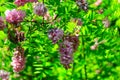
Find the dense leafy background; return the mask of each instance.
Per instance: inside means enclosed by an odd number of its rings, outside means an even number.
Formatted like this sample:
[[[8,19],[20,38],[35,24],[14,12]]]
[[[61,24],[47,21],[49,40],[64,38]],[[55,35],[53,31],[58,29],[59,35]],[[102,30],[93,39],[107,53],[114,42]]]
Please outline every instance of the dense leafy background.
[[[7,38],[7,29],[4,29],[4,31],[0,31],[0,69],[3,69],[10,72],[10,80],[120,80],[120,3],[118,3],[118,0],[103,0],[102,4],[100,6],[96,7],[93,5],[96,0],[87,0],[88,4],[89,7],[87,12],[80,10],[79,9],[74,0],[62,0],[62,2],[59,1],[61,0],[44,0],[44,3],[48,9],[49,12],[52,17],[55,13],[59,16],[56,18],[61,20],[59,22],[54,20],[54,25],[50,24],[46,24],[42,25],[42,17],[38,17],[37,15],[34,15],[32,5],[31,3],[28,3],[24,6],[19,7],[19,9],[25,10],[26,12],[26,16],[25,20],[30,20],[34,19],[39,21],[38,23],[24,22],[21,23],[21,30],[25,32],[26,40],[20,43],[25,49],[25,53],[26,59],[27,60],[25,69],[22,72],[18,73],[14,73],[10,64],[11,62],[11,58],[13,55],[13,50],[17,45],[10,42]],[[79,18],[82,20],[83,24],[80,29],[80,30],[79,36],[80,44],[77,50],[74,54],[74,62],[75,63],[71,64],[72,68],[68,70],[65,70],[63,66],[60,63],[59,57],[58,46],[57,44],[55,45],[52,44],[51,40],[48,39],[47,31],[51,28],[56,27],[58,27],[65,31],[65,33],[72,32],[73,28],[77,25],[71,21],[74,18]],[[17,8],[16,6],[13,2],[13,0],[0,0],[0,16],[5,16],[4,13],[7,9],[10,9]],[[99,41],[104,40],[108,41],[107,42],[103,44],[99,45],[98,49],[94,51],[90,50],[90,46],[94,44],[93,41],[95,38],[99,38]],[[110,27],[106,29],[102,23],[102,20],[106,18],[107,16],[110,23]],[[102,14],[98,14],[97,11],[100,10],[100,9],[104,10]],[[38,1],[42,2],[42,0]],[[10,26],[9,23],[8,26]],[[95,22],[93,21],[96,20]]]

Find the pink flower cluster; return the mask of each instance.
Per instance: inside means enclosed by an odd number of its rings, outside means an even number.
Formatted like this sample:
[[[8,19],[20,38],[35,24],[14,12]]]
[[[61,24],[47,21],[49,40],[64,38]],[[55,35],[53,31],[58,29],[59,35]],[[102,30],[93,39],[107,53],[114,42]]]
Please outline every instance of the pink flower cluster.
[[[0,70],[0,78],[2,78],[2,80],[8,80],[9,78],[9,72],[3,71],[5,70]]]
[[[59,50],[60,54],[60,59],[61,63],[66,69],[70,68],[69,64],[73,61],[72,55],[73,53],[73,49],[72,42],[67,41],[68,40],[63,41],[59,46],[60,46]]]
[[[15,0],[15,2],[14,3],[18,6],[23,6],[28,2],[37,2],[39,0]]]
[[[0,30],[3,30],[5,27],[4,21],[2,17],[0,17]]]
[[[25,16],[25,12],[21,10],[18,10],[15,9],[11,10],[7,10],[5,11],[6,21],[10,23],[16,24],[23,21],[23,20]]]
[[[51,29],[48,33],[48,37],[52,40],[53,44],[57,43],[60,39],[62,41],[59,45],[60,60],[62,65],[67,69],[71,68],[70,67],[71,62],[72,64],[73,58],[73,54],[76,50],[77,49],[79,44],[79,40],[78,36],[74,35],[67,35],[65,36],[63,31],[57,28],[53,28],[55,29]]]
[[[47,10],[45,6],[44,5],[44,4],[38,2],[34,4],[34,12],[36,15],[43,16],[47,13]]]
[[[65,40],[69,40],[67,41],[72,42],[73,49],[74,53],[77,49],[79,45],[79,37],[74,35],[67,35],[69,36],[65,36],[64,39]]]
[[[60,58],[61,63],[66,69],[70,68],[70,64],[72,63],[73,59],[73,54],[76,50],[79,44],[79,41],[78,36],[65,36],[65,37],[62,43],[61,42],[59,46]]]
[[[63,31],[57,28],[53,28],[55,29],[51,29],[48,33],[48,36],[52,41],[54,45],[56,43],[63,37],[64,33]]]
[[[16,47],[18,48],[15,48],[14,57],[13,55],[11,64],[13,67],[13,71],[15,72],[19,72],[24,69],[25,65],[25,60],[24,53],[24,49],[20,47]]]

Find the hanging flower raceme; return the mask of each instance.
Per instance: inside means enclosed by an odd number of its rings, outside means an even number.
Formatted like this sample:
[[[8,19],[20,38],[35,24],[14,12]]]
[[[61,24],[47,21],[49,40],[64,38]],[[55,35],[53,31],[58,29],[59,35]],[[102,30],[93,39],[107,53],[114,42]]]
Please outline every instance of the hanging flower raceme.
[[[0,78],[3,80],[8,80],[9,78],[9,72],[3,71],[5,70],[0,70]]]
[[[73,50],[76,51],[79,45],[79,37],[74,35],[68,35],[64,37],[64,39],[70,41],[68,42],[72,42]]]
[[[59,46],[60,58],[61,63],[66,69],[70,68],[70,64],[72,63],[73,59],[73,50],[74,52],[72,44],[74,43],[67,41],[69,40],[66,40],[62,42],[62,44],[61,42]]]
[[[28,2],[37,2],[39,0],[15,0],[14,4],[16,4],[18,6],[23,6]]]
[[[34,12],[36,15],[43,16],[47,13],[47,9],[44,5],[44,4],[37,2],[35,3],[34,4],[33,9],[34,7]]]
[[[79,42],[78,36],[65,36],[63,41],[64,42],[60,43],[59,47],[60,57],[61,64],[63,64],[63,65],[66,69],[70,68],[70,64],[72,63],[73,59],[73,54],[76,50],[78,48]]]
[[[6,21],[10,23],[16,24],[22,22],[25,17],[25,12],[21,10],[18,10],[14,9],[12,10],[7,10],[5,11]]]
[[[15,48],[14,56],[13,54],[11,65],[13,66],[13,71],[15,72],[19,72],[24,69],[25,65],[25,60],[24,53],[24,49],[22,47],[19,47]]]
[[[0,30],[3,30],[5,27],[4,21],[2,17],[0,17]]]
[[[14,30],[8,30],[8,38],[11,42],[16,43],[23,41],[24,41],[25,37],[24,36],[24,32],[20,32],[16,29],[12,29]]]
[[[76,3],[79,7],[80,8],[84,10],[85,11],[87,11],[88,7],[88,5],[86,1],[87,0],[76,0]]]
[[[54,45],[56,43],[63,37],[64,33],[63,31],[57,28],[56,28],[49,30],[48,35],[49,39],[51,39]]]

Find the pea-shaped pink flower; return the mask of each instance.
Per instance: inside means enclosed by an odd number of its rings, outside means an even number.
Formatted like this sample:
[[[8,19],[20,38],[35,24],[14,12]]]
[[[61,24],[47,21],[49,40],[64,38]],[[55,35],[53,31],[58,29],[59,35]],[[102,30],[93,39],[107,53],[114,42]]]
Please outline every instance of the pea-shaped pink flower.
[[[5,11],[6,21],[10,23],[16,24],[22,22],[25,16],[25,12],[21,10],[18,10],[14,9],[12,10],[7,10]]]

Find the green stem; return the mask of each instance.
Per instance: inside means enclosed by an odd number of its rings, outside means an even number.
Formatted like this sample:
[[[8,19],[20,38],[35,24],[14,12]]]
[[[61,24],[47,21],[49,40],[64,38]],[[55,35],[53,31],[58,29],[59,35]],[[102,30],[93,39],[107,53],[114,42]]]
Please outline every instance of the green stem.
[[[83,52],[84,60],[86,61],[86,55],[84,51],[85,48],[84,48],[84,40],[82,35],[82,52]],[[86,67],[88,66],[86,64],[84,65],[84,71],[85,71],[85,80],[87,80],[87,68]],[[82,34],[83,35],[83,34]]]

